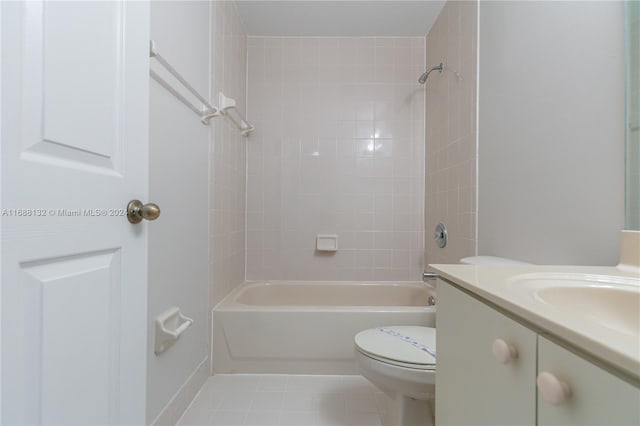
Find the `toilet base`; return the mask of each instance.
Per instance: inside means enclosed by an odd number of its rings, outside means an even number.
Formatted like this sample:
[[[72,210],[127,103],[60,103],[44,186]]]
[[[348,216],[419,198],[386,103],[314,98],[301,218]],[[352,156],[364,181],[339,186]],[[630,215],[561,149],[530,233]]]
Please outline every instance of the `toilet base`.
[[[423,400],[418,400],[397,394],[393,397],[385,394],[387,410],[383,417],[383,426],[434,426],[434,409],[435,405],[433,399]]]

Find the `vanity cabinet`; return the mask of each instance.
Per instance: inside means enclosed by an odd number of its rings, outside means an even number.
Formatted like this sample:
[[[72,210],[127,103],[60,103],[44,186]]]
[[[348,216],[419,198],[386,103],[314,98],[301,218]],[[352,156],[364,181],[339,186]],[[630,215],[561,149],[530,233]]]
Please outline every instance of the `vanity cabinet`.
[[[436,426],[485,425],[542,425],[546,426],[573,425],[640,425],[640,389],[568,350],[489,305],[459,289],[440,280],[438,285],[436,403]],[[541,390],[537,388],[536,381],[541,382]]]
[[[571,425],[640,425],[640,390],[636,387],[540,335],[538,339],[538,376],[543,373],[550,373],[567,386],[571,395],[566,401],[557,405],[553,405],[544,400],[542,396],[538,393],[538,425],[544,426]]]
[[[437,289],[437,323],[436,418],[436,425],[449,425],[453,426],[470,425],[478,426],[517,425],[535,425],[535,408],[536,387],[535,383],[536,367],[536,333],[446,283],[439,282]],[[517,357],[506,363],[501,363],[494,358],[492,347],[498,339],[517,349]]]

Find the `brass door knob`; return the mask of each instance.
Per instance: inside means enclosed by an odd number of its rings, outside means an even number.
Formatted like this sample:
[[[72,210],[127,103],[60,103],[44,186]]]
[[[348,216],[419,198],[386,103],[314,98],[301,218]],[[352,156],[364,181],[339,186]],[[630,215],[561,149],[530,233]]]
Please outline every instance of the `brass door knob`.
[[[154,220],[159,217],[161,212],[159,206],[153,203],[144,204],[138,200],[133,200],[128,203],[127,208],[127,217],[130,223],[135,224],[140,223],[143,219],[150,220]]]

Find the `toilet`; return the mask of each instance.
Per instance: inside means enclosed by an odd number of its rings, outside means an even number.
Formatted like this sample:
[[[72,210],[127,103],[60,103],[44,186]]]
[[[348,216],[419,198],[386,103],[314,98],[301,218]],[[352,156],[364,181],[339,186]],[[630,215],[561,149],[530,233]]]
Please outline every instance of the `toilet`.
[[[436,329],[432,327],[416,326],[381,326],[359,332],[355,337],[356,360],[360,373],[389,397],[389,411],[384,423],[389,426],[430,426],[434,424],[434,407],[436,364]],[[489,256],[476,256],[461,259],[460,263],[472,265],[526,265],[529,263],[504,258]]]
[[[436,329],[431,327],[415,326],[386,326],[361,331],[355,336],[356,360],[361,374],[385,393],[390,400],[388,406],[389,410],[385,424],[403,426],[433,425],[433,403],[435,394],[436,342]]]

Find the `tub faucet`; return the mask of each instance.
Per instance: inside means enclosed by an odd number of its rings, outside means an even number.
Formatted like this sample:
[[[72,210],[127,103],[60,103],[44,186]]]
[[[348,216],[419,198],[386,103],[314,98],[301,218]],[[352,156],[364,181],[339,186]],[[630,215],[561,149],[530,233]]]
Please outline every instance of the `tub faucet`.
[[[430,290],[432,294],[429,295],[428,300],[428,306],[436,306],[436,296],[435,292],[436,288],[435,282],[438,277],[438,273],[423,271],[422,277],[423,281]]]
[[[426,284],[426,282],[435,280],[438,278],[438,274],[434,272],[430,272],[424,271],[422,275],[422,279]]]

